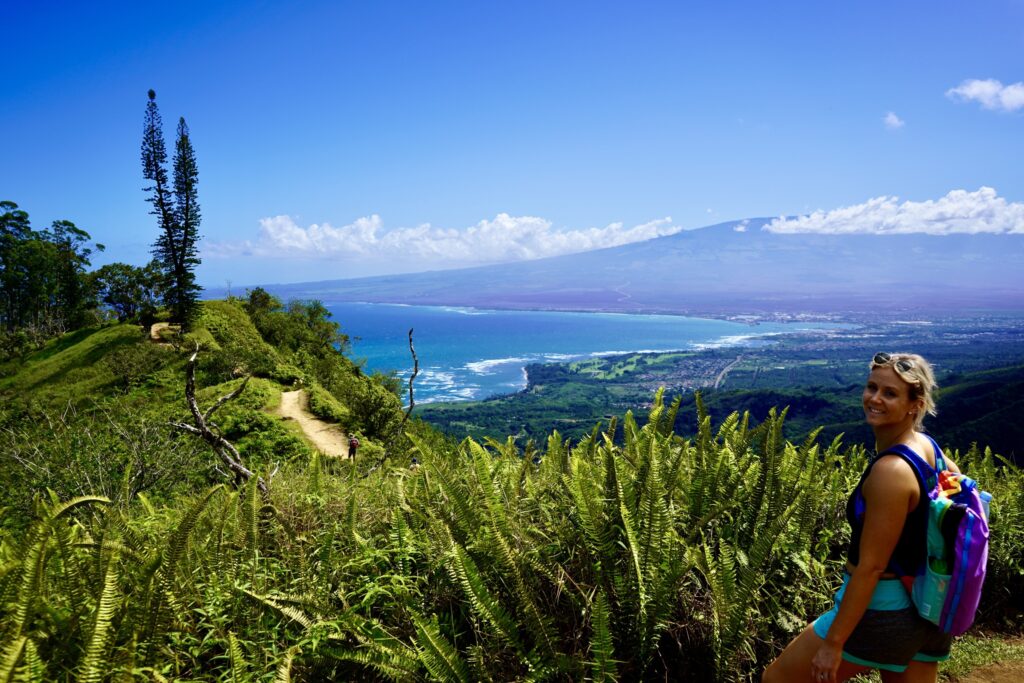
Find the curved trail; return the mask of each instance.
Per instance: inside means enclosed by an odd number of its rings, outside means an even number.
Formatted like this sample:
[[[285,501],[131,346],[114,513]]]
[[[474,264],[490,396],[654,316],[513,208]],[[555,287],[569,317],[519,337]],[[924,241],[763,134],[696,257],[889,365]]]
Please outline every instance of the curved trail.
[[[295,420],[311,443],[327,457],[347,458],[349,454],[348,439],[339,426],[322,420],[309,413],[305,408],[307,399],[303,390],[281,392],[281,402],[277,412],[284,417]]]

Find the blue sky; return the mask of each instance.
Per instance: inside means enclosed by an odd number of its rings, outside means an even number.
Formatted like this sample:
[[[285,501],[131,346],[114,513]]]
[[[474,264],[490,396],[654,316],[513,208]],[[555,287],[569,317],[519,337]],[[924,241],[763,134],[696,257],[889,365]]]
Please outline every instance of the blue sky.
[[[109,248],[95,264],[115,260],[143,263],[157,231],[143,194],[139,150],[147,88],[156,89],[170,147],[178,115],[187,117],[199,163],[203,225],[201,281],[209,286],[313,280],[534,257],[614,244],[743,217],[807,214],[848,216],[873,198],[888,197],[888,211],[945,201],[960,207],[958,190],[999,229],[1024,232],[1024,1],[940,2],[787,3],[561,2],[5,3],[1,15],[8,28],[0,71],[0,198],[18,202],[39,229],[57,218],[69,218]]]

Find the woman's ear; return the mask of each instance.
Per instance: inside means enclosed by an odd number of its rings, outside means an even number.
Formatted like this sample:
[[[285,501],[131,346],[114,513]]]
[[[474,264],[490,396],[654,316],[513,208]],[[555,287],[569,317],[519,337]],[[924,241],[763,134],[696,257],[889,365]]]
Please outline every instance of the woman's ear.
[[[925,408],[925,402],[923,397],[919,397],[912,403],[912,414],[916,417],[924,412]]]

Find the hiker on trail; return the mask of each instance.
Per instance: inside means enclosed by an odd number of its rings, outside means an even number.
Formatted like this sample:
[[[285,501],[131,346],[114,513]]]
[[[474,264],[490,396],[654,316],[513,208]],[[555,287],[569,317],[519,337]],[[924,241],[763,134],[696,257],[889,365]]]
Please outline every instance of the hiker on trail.
[[[359,440],[355,436],[351,436],[348,443],[349,449],[349,458],[354,459],[356,455],[357,450],[360,444]]]
[[[951,636],[919,615],[906,588],[925,563],[929,496],[917,465],[910,464],[914,454],[935,469],[937,456],[943,458],[936,443],[921,431],[925,413],[935,415],[934,392],[936,384],[931,366],[919,355],[880,353],[874,355],[862,398],[865,420],[874,432],[876,453],[847,503],[847,516],[852,532],[844,580],[832,608],[807,627],[763,673],[763,683],[787,682],[830,683],[843,681],[869,669],[879,669],[883,682],[936,682],[938,662],[949,658]],[[946,458],[946,468],[958,472],[956,465]],[[914,453],[905,455],[905,447]]]

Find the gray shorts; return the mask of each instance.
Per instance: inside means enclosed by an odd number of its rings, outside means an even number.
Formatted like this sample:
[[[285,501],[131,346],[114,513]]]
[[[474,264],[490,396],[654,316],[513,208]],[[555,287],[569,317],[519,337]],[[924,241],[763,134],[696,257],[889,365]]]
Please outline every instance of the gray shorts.
[[[949,658],[952,637],[918,615],[903,584],[897,579],[883,579],[878,582],[867,610],[844,645],[843,659],[859,665],[899,672],[904,671],[912,660],[931,662],[943,661]],[[815,634],[824,639],[839,609],[850,576],[846,575],[843,584],[836,594],[834,606],[813,623]]]

